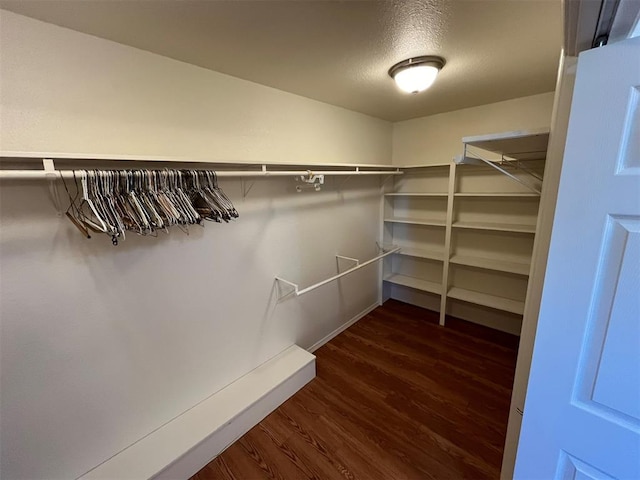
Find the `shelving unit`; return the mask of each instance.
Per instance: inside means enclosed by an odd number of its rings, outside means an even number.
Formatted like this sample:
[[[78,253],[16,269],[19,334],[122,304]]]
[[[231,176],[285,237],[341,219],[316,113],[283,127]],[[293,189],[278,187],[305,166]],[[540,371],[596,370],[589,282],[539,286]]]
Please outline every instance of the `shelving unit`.
[[[440,323],[444,325],[446,313],[514,333],[519,333],[524,307],[539,205],[540,180],[543,176],[548,131],[537,130],[528,132],[518,131],[463,139],[465,156],[470,155],[469,147],[474,147],[473,153],[484,158],[482,162],[467,162],[403,168],[404,175],[394,178],[392,190],[385,192],[383,200],[383,243],[398,245],[401,249],[384,262],[384,298],[396,298],[440,312]],[[492,168],[486,161],[495,162],[500,168]]]

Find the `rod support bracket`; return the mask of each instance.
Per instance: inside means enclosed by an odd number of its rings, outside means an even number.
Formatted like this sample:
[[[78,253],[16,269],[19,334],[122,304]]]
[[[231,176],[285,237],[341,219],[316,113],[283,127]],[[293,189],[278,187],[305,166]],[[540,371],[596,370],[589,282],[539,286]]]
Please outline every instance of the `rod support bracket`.
[[[57,187],[56,182],[58,178],[58,174],[55,168],[54,159],[42,159],[43,167],[48,184],[50,196],[56,210],[57,217],[62,217],[62,210],[61,201]]]
[[[284,300],[286,298],[292,295],[298,296],[299,286],[296,284],[283,279],[279,277],[275,277],[275,279],[278,291],[278,301]]]

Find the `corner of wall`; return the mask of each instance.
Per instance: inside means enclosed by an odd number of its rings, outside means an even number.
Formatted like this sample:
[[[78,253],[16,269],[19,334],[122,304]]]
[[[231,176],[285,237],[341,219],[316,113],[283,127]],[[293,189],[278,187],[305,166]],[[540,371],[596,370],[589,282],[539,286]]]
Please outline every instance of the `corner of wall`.
[[[422,117],[394,123],[392,127],[392,165],[403,165],[437,164],[450,162],[454,156],[460,153],[462,148],[461,139],[466,136],[487,134],[505,131],[533,129],[550,126],[554,91],[534,95]]]

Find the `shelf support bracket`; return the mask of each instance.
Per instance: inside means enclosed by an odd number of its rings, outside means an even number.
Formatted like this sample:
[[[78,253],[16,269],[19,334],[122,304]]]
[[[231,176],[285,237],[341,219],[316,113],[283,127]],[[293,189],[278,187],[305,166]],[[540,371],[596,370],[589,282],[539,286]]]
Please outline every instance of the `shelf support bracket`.
[[[246,198],[253,187],[255,183],[255,181],[247,182],[243,177],[241,180],[241,186],[243,197],[243,199],[247,199]]]
[[[283,279],[279,277],[276,277],[275,280],[277,284],[278,292],[278,302],[279,302],[293,295],[298,296],[299,294],[299,286],[296,284]]]
[[[53,159],[42,159],[43,167],[48,184],[49,188],[50,197],[55,207],[57,216],[60,217],[62,216],[62,210],[61,201],[58,190],[56,184],[58,177],[55,167]]]
[[[359,266],[360,263],[358,259],[355,258],[338,255],[336,255],[336,261],[337,269],[338,273],[342,273],[340,268],[341,262],[339,261],[343,260],[352,263],[351,267],[347,268],[347,270],[348,270],[354,267]]]
[[[528,189],[538,194],[541,194],[541,190],[516,176],[504,169],[500,164],[483,158],[478,155],[472,157],[467,154],[467,149],[465,144],[464,154],[454,157],[454,162],[457,164],[480,165],[485,165],[497,170],[518,183],[524,186]]]

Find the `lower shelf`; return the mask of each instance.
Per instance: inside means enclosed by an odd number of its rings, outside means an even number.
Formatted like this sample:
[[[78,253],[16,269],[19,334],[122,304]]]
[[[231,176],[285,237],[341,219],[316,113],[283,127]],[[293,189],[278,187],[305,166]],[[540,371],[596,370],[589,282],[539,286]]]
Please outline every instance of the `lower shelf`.
[[[384,279],[386,281],[393,284],[412,288],[426,292],[441,295],[442,288],[440,283],[423,280],[399,274],[393,274]]]
[[[519,233],[535,234],[536,226],[534,225],[486,222],[479,222],[457,221],[452,224],[452,228],[459,228],[477,230],[499,231]]]
[[[446,296],[467,302],[517,314],[522,316],[524,312],[524,302],[514,300],[506,298],[456,287],[452,287],[448,292]]]
[[[400,247],[400,251],[395,254],[398,255],[409,256],[413,257],[433,260],[442,261],[444,260],[444,255],[443,251],[439,250],[415,249]]]
[[[513,262],[501,260],[479,257],[455,255],[450,258],[450,263],[492,270],[517,274],[519,275],[528,276],[530,268],[529,264]]]

